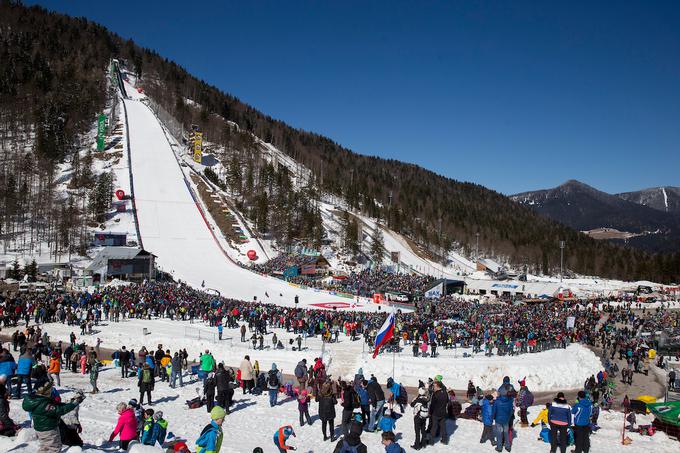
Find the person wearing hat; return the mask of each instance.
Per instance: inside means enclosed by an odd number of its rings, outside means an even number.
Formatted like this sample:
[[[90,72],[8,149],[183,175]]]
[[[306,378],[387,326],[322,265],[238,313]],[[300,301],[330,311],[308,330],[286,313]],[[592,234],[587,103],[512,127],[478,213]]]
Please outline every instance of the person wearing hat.
[[[559,445],[561,453],[566,453],[568,440],[568,428],[571,424],[572,417],[571,408],[567,402],[563,392],[559,392],[548,410],[548,419],[550,427],[550,441],[551,447],[550,452],[555,453]]]
[[[334,420],[336,416],[335,406],[337,402],[331,383],[327,381],[321,387],[320,391],[316,396],[316,400],[318,403],[318,414],[322,424],[322,430],[325,442],[329,437],[331,442],[335,442],[334,427]]]
[[[441,444],[448,445],[448,437],[446,427],[446,423],[448,400],[448,395],[441,381],[436,380],[433,384],[434,391],[431,398],[430,407],[431,424],[430,425],[430,441],[431,445],[435,445],[435,440],[438,435],[441,437]]]
[[[574,430],[575,453],[588,453],[590,448],[590,427],[593,408],[592,403],[583,390],[579,391],[577,396],[578,400],[577,404],[572,407]]]
[[[211,422],[202,431],[200,436],[196,441],[197,453],[219,453],[223,439],[223,432],[221,427],[226,416],[226,411],[220,406],[214,406],[210,412]]]
[[[296,447],[286,445],[286,441],[292,436],[297,437],[291,425],[287,425],[280,428],[276,432],[273,437],[274,444],[278,449],[280,453],[285,453],[289,450],[296,450]]]
[[[520,388],[519,392],[517,396],[517,402],[520,409],[520,421],[522,427],[529,427],[529,422],[527,416],[528,408],[532,405],[534,401],[534,397],[532,393],[526,385],[526,381],[525,378],[519,381]]]
[[[61,403],[52,398],[52,382],[46,381],[37,389],[35,394],[26,396],[23,401],[22,408],[26,411],[32,413],[33,426],[39,442],[39,451],[42,453],[60,453],[62,444],[59,428],[59,422],[62,416],[76,408],[83,400],[83,396],[76,397],[70,403]]]

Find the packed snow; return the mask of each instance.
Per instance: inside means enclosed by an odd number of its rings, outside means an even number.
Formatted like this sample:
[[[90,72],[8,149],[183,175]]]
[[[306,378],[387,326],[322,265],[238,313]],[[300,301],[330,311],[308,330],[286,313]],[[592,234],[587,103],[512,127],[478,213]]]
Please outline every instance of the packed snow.
[[[272,439],[278,428],[289,423],[294,428],[297,435],[288,442],[302,452],[331,452],[335,445],[323,441],[316,403],[310,403],[313,426],[299,427],[296,401],[281,395],[277,406],[270,409],[266,394],[260,396],[244,395],[237,389],[234,398],[235,403],[223,426],[224,434],[221,453],[247,453],[259,446],[267,453],[276,451]],[[109,452],[117,450],[118,443],[107,441],[117,421],[116,404],[140,397],[136,378],[121,379],[119,370],[110,366],[101,370],[98,385],[102,393],[89,395],[80,406],[79,415],[83,430],[81,435],[85,443],[84,448],[74,447],[63,450],[71,453],[82,452]],[[200,382],[185,375],[185,386],[172,389],[165,383],[157,382],[152,395],[154,411],[161,410],[168,423],[169,440],[185,440],[191,451],[195,451],[195,442],[203,428],[210,420],[205,408],[189,409],[185,403],[200,392]],[[452,433],[448,447],[438,443],[426,450],[435,453],[454,451],[494,452],[491,446],[478,444],[483,425],[477,421],[459,419],[455,422],[448,420],[448,430]],[[603,412],[599,419],[600,430],[591,436],[592,451],[604,453],[621,452],[621,428],[623,424],[623,414],[618,412]],[[23,427],[16,438],[0,437],[0,450],[21,453],[34,453],[39,448],[26,411],[21,410],[21,400],[11,400],[10,416]],[[658,432],[652,437],[627,434],[634,440],[631,445],[623,448],[629,451],[677,452],[677,441],[669,438],[664,433]],[[548,451],[548,445],[538,440],[540,428],[521,428],[517,425],[512,451],[532,453]],[[75,374],[62,370],[60,391],[67,402],[77,390],[89,391],[90,387],[87,375]],[[395,431],[400,444],[407,451],[412,451],[409,447],[414,441],[411,409],[407,408],[405,415],[397,421]],[[370,452],[382,451],[379,434],[364,433],[361,437]],[[131,452],[159,452],[159,448],[136,444],[130,448]],[[652,416],[638,416],[638,424],[651,423]],[[541,407],[536,406],[529,409],[530,420],[536,417]],[[147,347],[154,348],[152,338],[148,338]],[[155,330],[156,323],[149,323],[151,330]],[[340,422],[339,411],[336,424]],[[54,330],[50,324],[47,330]],[[448,384],[444,374],[444,383]]]

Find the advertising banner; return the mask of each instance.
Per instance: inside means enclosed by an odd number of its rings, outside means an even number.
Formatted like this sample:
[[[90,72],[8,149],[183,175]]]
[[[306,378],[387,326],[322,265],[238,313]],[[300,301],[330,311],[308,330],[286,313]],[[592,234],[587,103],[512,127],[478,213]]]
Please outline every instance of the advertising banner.
[[[97,141],[97,151],[103,151],[105,146],[106,121],[106,117],[104,114],[100,114],[98,118]]]
[[[195,132],[194,137],[194,143],[193,160],[198,163],[202,163],[202,133],[200,132]]]

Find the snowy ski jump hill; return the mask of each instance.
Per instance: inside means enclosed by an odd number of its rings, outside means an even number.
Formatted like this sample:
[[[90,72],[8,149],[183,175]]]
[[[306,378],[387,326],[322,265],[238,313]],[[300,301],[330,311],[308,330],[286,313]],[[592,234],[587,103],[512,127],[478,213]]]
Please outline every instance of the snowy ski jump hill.
[[[352,300],[326,292],[300,288],[274,278],[266,277],[242,268],[229,257],[221,246],[205,212],[199,207],[192,184],[183,171],[162,126],[151,110],[142,100],[146,97],[126,82],[126,90],[130,98],[124,100],[129,130],[132,169],[139,228],[144,248],[157,256],[157,262],[161,268],[175,277],[193,286],[217,290],[224,296],[245,300],[256,300],[284,305],[293,305],[295,296],[299,297],[300,305],[312,308],[352,308],[360,310],[378,311],[378,306],[364,299],[355,304]]]

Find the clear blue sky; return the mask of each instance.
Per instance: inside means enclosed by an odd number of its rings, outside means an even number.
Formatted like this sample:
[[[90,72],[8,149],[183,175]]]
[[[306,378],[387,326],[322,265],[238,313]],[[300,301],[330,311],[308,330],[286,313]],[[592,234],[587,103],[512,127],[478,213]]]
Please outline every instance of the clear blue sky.
[[[453,178],[475,182],[507,194],[557,185],[571,178],[578,179],[611,193],[661,185],[680,185],[680,1],[636,2],[409,1],[362,2],[344,1],[270,1],[212,2],[160,1],[111,2],[89,1],[31,1],[67,14],[86,17],[184,66],[188,71],[289,125],[320,133],[360,153],[413,162]]]

